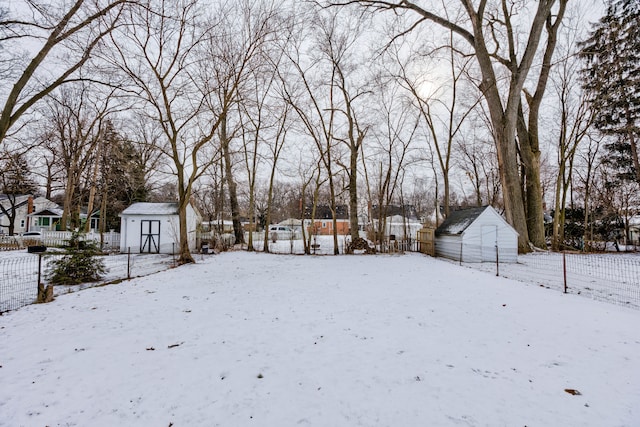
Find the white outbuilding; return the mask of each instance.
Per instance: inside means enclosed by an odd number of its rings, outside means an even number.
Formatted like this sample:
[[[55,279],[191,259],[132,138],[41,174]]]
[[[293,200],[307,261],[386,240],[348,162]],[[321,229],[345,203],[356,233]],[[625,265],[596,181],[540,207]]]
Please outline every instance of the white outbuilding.
[[[177,252],[180,240],[178,207],[178,203],[155,203],[141,202],[132,204],[121,213],[121,233],[120,248],[121,252],[142,253],[160,253],[169,254]],[[192,251],[196,251],[196,231],[201,218],[198,212],[189,204],[187,208],[187,227],[189,246]]]
[[[453,211],[435,231],[435,249],[436,255],[464,262],[496,262],[496,257],[500,262],[513,263],[517,262],[518,246],[518,234],[492,206],[484,206]]]

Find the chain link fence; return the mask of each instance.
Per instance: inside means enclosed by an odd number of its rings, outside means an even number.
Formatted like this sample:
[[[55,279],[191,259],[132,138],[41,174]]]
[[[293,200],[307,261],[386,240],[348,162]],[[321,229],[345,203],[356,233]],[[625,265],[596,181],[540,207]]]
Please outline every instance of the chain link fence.
[[[0,258],[0,313],[22,307],[36,302],[38,293],[38,283],[47,283],[46,276],[50,266],[57,259],[65,254],[36,254],[22,253],[6,257]],[[152,274],[175,266],[175,256],[160,254],[115,254],[101,256],[107,271],[103,278],[99,281],[77,285],[57,285],[54,290],[55,294],[71,292],[90,287],[98,286],[113,282]]]

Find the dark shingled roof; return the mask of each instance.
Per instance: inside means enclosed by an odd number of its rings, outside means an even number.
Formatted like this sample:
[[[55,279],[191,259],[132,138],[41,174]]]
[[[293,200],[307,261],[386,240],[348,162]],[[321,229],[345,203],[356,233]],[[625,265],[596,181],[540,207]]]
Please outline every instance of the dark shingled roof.
[[[473,223],[488,206],[469,208],[450,212],[449,216],[445,220],[435,231],[435,236],[444,235],[458,235],[465,231],[468,226]]]
[[[319,205],[316,207],[315,218],[317,220],[325,220],[332,219],[332,215],[331,211],[330,206],[326,205]],[[347,205],[336,205],[336,219],[349,219],[349,213]],[[305,218],[311,218],[312,206],[307,206],[305,209]]]

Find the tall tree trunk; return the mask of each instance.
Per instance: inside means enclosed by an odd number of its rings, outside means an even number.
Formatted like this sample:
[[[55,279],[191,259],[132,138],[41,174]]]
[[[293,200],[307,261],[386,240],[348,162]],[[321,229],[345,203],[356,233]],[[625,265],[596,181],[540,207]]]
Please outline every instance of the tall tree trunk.
[[[76,186],[76,181],[74,178],[75,170],[68,170],[68,176],[66,182],[63,204],[63,213],[60,222],[60,231],[66,231],[69,224],[73,222],[72,218],[75,206],[73,200],[75,196]]]
[[[97,188],[97,180],[100,160],[96,159],[94,161],[94,165],[90,187],[89,197],[87,207],[87,216],[86,221],[84,227],[84,232],[87,233],[91,230],[91,216],[93,212],[95,199]]]
[[[329,167],[328,172],[330,195],[330,207],[332,215],[332,224],[333,232],[334,256],[339,254],[338,240],[337,233],[337,212],[336,199],[335,186],[333,178],[331,169]],[[329,165],[331,161],[329,157]]]
[[[530,242],[536,247],[545,249],[546,247],[544,232],[544,218],[541,181],[540,176],[540,158],[539,141],[537,129],[537,119],[534,120],[536,124],[527,128],[523,111],[522,104],[520,104],[518,110],[518,124],[517,129],[520,146],[520,157],[523,165],[524,173],[525,207],[527,228]],[[530,112],[531,116],[535,112]]]
[[[189,200],[186,196],[185,192],[182,192],[178,205],[179,223],[179,244],[178,251],[179,255],[178,262],[179,265],[195,262],[190,252],[188,235],[187,220],[187,207],[189,203]]]
[[[229,197],[235,240],[235,244],[244,244],[244,235],[240,219],[240,211],[237,193],[237,185],[234,180],[232,168],[233,167],[230,150],[230,139],[228,135],[227,127],[228,125],[226,112],[221,114],[219,131],[220,141],[223,152],[225,167],[225,176],[229,193]]]
[[[349,177],[349,198],[350,230],[351,242],[355,241],[359,236],[358,211],[357,177],[357,168],[359,145],[351,149]]]

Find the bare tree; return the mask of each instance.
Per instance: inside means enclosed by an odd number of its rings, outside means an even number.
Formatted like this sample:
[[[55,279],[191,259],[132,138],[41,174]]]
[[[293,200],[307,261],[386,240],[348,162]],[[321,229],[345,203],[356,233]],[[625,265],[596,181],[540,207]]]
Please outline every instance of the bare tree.
[[[412,148],[417,145],[420,118],[411,104],[407,103],[400,94],[402,90],[396,79],[382,75],[377,78],[376,85],[378,92],[377,106],[372,111],[379,124],[373,135],[373,140],[378,144],[372,144],[366,157],[366,161],[370,166],[365,167],[365,175],[369,190],[369,204],[377,206],[375,218],[371,218],[374,223],[374,239],[380,241],[383,237],[386,226],[387,208],[397,197],[397,191],[401,184],[405,168],[410,159]]]
[[[503,1],[498,5],[482,0],[476,5],[470,0],[459,0],[460,11],[456,10],[454,4],[443,4],[440,10],[411,1],[346,0],[329,2],[335,5],[357,5],[372,11],[407,12],[418,18],[407,29],[399,32],[399,37],[426,22],[433,23],[453,32],[467,43],[478,64],[482,77],[478,84],[489,110],[494,138],[497,146],[504,200],[506,218],[519,234],[519,252],[529,251],[529,236],[520,177],[516,142],[516,130],[522,91],[537,54],[542,36],[557,0],[541,0],[530,14],[517,10],[520,4]],[[514,44],[518,39],[514,36],[516,27],[514,20],[528,15],[530,19],[517,26],[522,29],[525,25],[529,28],[524,49]],[[500,84],[500,75],[504,71],[508,75],[508,88]],[[467,18],[464,22],[455,18],[463,15]]]
[[[206,16],[199,0],[184,1],[179,4],[165,0],[150,0],[142,13],[129,15],[130,25],[110,38],[118,55],[117,65],[130,78],[138,97],[145,105],[144,110],[149,120],[155,122],[162,131],[165,141],[159,147],[171,162],[173,173],[177,179],[178,202],[180,222],[179,263],[194,262],[189,249],[188,233],[196,230],[187,230],[186,214],[194,183],[210,165],[218,161],[212,142],[217,137],[223,147],[232,135],[227,134],[228,119],[246,72],[251,68],[253,58],[272,30],[269,20],[274,14],[260,15],[259,22],[251,21],[251,14],[242,14],[248,10],[218,10]]]
[[[4,215],[9,222],[5,225],[0,225],[1,229],[6,228],[9,236],[13,236],[15,229],[15,222],[17,215],[18,204],[23,200],[20,196],[30,195],[34,193],[36,189],[36,185],[31,176],[30,168],[27,162],[24,152],[18,151],[2,151],[0,158],[0,193],[2,196],[2,203],[0,203],[0,214]]]
[[[337,233],[336,208],[336,201],[337,193],[335,181],[336,155],[336,146],[338,142],[334,137],[336,129],[337,113],[337,104],[334,98],[337,88],[336,78],[337,72],[335,65],[329,61],[327,72],[319,72],[321,65],[325,59],[324,52],[333,49],[333,43],[340,43],[331,37],[332,17],[323,17],[319,15],[314,15],[314,23],[308,24],[316,30],[314,51],[320,52],[320,55],[313,57],[305,57],[302,52],[302,43],[300,39],[287,55],[293,70],[290,74],[281,74],[284,95],[300,122],[301,132],[310,138],[318,153],[327,175],[329,188],[329,204],[332,215],[333,231],[334,254],[339,254]],[[292,83],[294,77],[296,81]]]
[[[592,127],[596,116],[596,111],[589,102],[578,78],[580,65],[575,50],[575,39],[569,39],[564,49],[565,56],[556,67],[556,71],[552,76],[552,84],[558,100],[558,116],[557,173],[555,187],[555,208],[552,229],[552,250],[560,250],[564,240],[566,207],[568,194],[573,184],[575,159],[580,145],[587,137],[589,133],[595,131]],[[569,35],[575,38],[575,34]]]
[[[244,234],[241,223],[241,216],[237,185],[234,175],[235,156],[232,144],[235,138],[242,133],[242,124],[238,115],[232,116],[236,111],[243,111],[231,107],[247,100],[252,92],[262,91],[251,77],[264,72],[268,74],[274,72],[268,68],[279,62],[274,60],[270,65],[269,55],[275,53],[269,49],[278,41],[281,29],[286,29],[290,26],[282,21],[280,8],[273,2],[255,2],[244,0],[225,12],[224,26],[228,31],[216,40],[215,45],[211,45],[211,58],[214,65],[214,74],[219,84],[218,95],[220,104],[230,106],[222,112],[218,136],[224,162],[225,174],[236,243],[244,243]],[[281,56],[276,51],[275,56]]]
[[[76,0],[61,7],[55,7],[25,0],[24,4],[29,10],[22,16],[10,16],[5,12],[0,14],[0,63],[6,77],[6,85],[0,86],[1,90],[6,91],[0,99],[0,145],[19,122],[20,118],[32,109],[34,105],[65,83],[83,78],[77,74],[91,57],[95,48],[119,25],[121,16],[128,6],[136,4],[135,0],[90,1]],[[22,51],[23,47],[32,44],[37,46],[34,51]],[[11,64],[6,69],[5,64]]]
[[[524,96],[528,108],[526,112],[521,100],[518,112],[517,133],[519,144],[519,152],[524,171],[523,175],[525,196],[525,207],[529,239],[535,247],[546,248],[544,232],[544,219],[540,170],[540,158],[541,154],[539,136],[540,111],[552,68],[552,62],[558,39],[558,34],[565,12],[568,0],[558,0],[558,10],[554,13],[547,16],[545,21],[546,39],[542,62],[533,93],[524,88]],[[510,46],[516,45],[512,31],[507,31]]]
[[[470,58],[463,58],[459,64],[456,63],[453,33],[450,31],[448,53],[446,60],[450,74],[447,83],[433,93],[426,93],[423,87],[425,82],[414,76],[411,70],[424,68],[416,61],[422,61],[423,54],[412,54],[405,64],[398,50],[394,51],[393,59],[396,64],[397,72],[395,76],[408,94],[428,130],[428,140],[433,146],[443,180],[443,199],[445,217],[449,215],[450,203],[450,191],[451,157],[454,146],[454,141],[459,138],[460,132],[466,119],[480,101],[479,98],[471,99],[469,105],[464,105],[462,100],[464,91],[464,77],[468,72]],[[426,57],[435,56],[436,52],[432,52]]]
[[[47,119],[50,130],[45,132],[52,143],[48,146],[53,152],[52,157],[58,160],[64,179],[64,190],[63,213],[60,223],[61,230],[65,230],[69,227],[76,228],[81,226],[80,211],[84,201],[84,190],[89,188],[99,165],[97,152],[102,140],[104,127],[110,114],[117,112],[120,107],[113,99],[113,89],[106,93],[96,91],[86,82],[81,81],[70,85],[66,85],[47,98],[46,107],[41,112]]]

